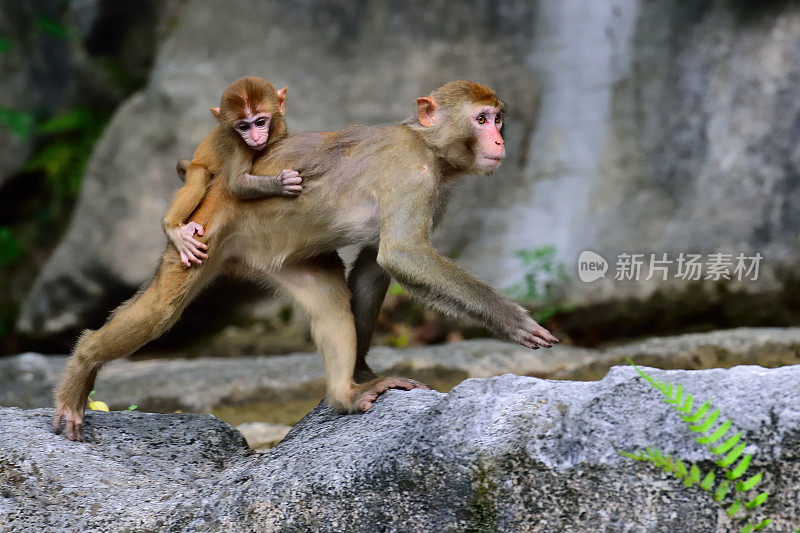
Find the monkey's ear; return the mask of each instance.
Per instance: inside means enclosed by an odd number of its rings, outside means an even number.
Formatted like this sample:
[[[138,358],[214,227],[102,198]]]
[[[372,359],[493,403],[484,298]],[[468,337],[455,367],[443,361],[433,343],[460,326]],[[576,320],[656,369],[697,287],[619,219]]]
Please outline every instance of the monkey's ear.
[[[221,121],[221,111],[220,107],[211,107],[210,110],[215,117],[220,121]]]
[[[436,115],[439,105],[433,97],[423,97],[417,99],[418,122],[425,127],[430,127],[436,124],[438,118]]]
[[[279,112],[284,115],[286,111],[286,102],[287,88],[285,87],[276,91],[278,99],[279,105]]]

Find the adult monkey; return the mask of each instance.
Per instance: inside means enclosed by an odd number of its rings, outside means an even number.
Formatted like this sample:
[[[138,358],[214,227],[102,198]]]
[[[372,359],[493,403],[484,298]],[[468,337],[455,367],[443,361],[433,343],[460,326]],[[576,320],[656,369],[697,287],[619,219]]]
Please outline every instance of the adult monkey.
[[[219,180],[215,180],[193,218],[205,227],[209,258],[201,265],[187,269],[179,263],[174,247],[168,247],[153,280],[131,299],[116,309],[101,329],[82,333],[57,393],[54,430],[59,433],[62,419],[66,418],[66,436],[80,441],[86,398],[103,363],[129,354],[170,328],[197,292],[216,275],[222,272],[275,285],[290,295],[307,313],[313,336],[325,362],[328,402],[341,412],[366,411],[380,394],[390,388],[413,389],[424,385],[399,377],[375,377],[365,361],[373,326],[391,275],[415,295],[444,312],[476,318],[494,332],[530,348],[549,347],[558,339],[535,322],[523,308],[504,298],[435,251],[428,236],[441,213],[453,177],[467,173],[490,173],[498,167],[505,154],[501,130],[505,106],[491,89],[473,82],[456,80],[417,100],[417,116],[399,124],[374,127],[356,126],[333,132],[307,132],[287,137],[254,163],[252,174],[272,176],[284,168],[294,168],[304,176],[305,190],[297,199],[273,198],[247,202],[234,199]],[[351,243],[363,246],[347,281],[336,250]]]

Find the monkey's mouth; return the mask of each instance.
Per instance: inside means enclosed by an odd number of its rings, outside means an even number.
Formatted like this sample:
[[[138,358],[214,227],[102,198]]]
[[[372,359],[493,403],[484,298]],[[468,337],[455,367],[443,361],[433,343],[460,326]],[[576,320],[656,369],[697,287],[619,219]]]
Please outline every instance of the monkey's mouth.
[[[250,147],[251,148],[258,151],[263,150],[267,145],[267,140],[266,140],[261,143],[257,144],[252,144],[248,143]]]
[[[497,157],[489,156],[481,156],[483,161],[482,160],[483,165],[481,166],[485,166],[498,167],[501,163],[503,158],[498,156]]]

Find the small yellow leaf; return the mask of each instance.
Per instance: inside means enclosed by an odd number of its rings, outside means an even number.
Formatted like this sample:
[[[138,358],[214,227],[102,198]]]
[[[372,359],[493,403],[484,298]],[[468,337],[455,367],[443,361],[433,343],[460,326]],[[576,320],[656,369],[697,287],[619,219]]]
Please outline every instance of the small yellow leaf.
[[[109,408],[106,403],[97,400],[93,400],[88,403],[88,407],[90,410],[101,411],[109,411]]]

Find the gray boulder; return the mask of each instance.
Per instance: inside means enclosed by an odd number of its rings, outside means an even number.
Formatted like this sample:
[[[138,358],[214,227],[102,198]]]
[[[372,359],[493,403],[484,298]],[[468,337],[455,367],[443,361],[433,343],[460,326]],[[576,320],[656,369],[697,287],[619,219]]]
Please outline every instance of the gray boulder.
[[[302,420],[277,447],[262,453],[249,453],[238,432],[207,415],[160,415],[129,413],[89,413],[85,443],[72,443],[49,431],[51,410],[0,409],[4,437],[0,444],[0,530],[47,531],[61,528],[112,531],[365,531],[655,531],[688,532],[733,530],[731,522],[707,493],[683,484],[647,465],[621,458],[617,450],[636,451],[650,445],[707,469],[711,467],[711,454],[695,441],[678,415],[629,367],[616,367],[600,382],[561,382],[509,375],[487,379],[469,379],[445,395],[434,391],[389,392],[366,414],[341,416],[322,404]],[[657,379],[678,382],[698,399],[708,399],[743,432],[753,456],[751,471],[766,474],[759,488],[771,492],[763,512],[774,519],[772,531],[787,531],[800,526],[796,512],[800,505],[800,365],[771,369],[752,366],[700,371],[664,371],[645,369]]]

